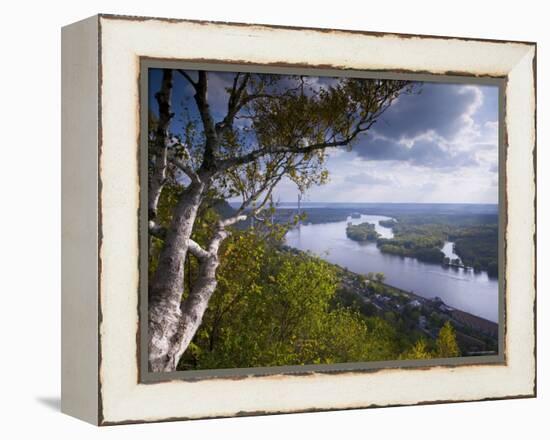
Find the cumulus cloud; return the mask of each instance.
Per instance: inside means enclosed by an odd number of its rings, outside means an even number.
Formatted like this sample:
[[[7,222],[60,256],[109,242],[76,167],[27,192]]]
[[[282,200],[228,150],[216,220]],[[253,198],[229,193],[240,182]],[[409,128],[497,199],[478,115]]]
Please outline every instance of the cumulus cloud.
[[[429,134],[419,137],[410,142],[410,146],[405,142],[389,138],[377,138],[365,145],[359,146],[356,150],[358,156],[366,160],[382,161],[382,160],[405,161],[416,166],[435,168],[453,168],[467,166],[477,165],[478,163],[474,155],[469,152],[455,151],[447,147],[435,137]]]
[[[355,149],[360,158],[370,161],[381,161],[385,160],[406,162],[414,166],[432,168],[461,168],[481,165],[477,152],[481,150],[495,150],[498,142],[495,104],[485,109],[487,100],[491,101],[496,93],[496,88],[481,87],[470,85],[436,83],[425,83],[420,85],[420,92],[412,95],[403,95],[385,112],[371,131],[359,141]]]
[[[464,123],[464,118],[479,106],[479,90],[475,87],[456,84],[434,83],[422,83],[417,92],[410,95],[401,95],[398,101],[387,110],[376,124],[376,132],[383,136],[390,137],[394,139],[412,138],[431,130],[445,137],[449,137],[458,131]]]

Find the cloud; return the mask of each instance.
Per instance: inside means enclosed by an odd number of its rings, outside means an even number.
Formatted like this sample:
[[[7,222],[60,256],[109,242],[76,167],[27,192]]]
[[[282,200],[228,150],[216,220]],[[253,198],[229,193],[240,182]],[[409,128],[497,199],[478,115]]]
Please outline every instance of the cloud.
[[[364,160],[383,161],[387,160],[392,161],[406,161],[413,165],[421,167],[440,168],[456,168],[477,165],[478,163],[474,155],[469,152],[456,151],[446,146],[430,133],[428,133],[409,142],[410,146],[405,142],[392,139],[377,138],[367,144],[360,145],[355,150],[358,156]]]
[[[395,181],[389,177],[373,175],[368,173],[362,172],[363,173],[352,174],[345,177],[344,181],[348,183],[364,185],[392,185]]]
[[[426,182],[420,185],[419,189],[423,192],[432,192],[437,189],[438,189],[438,185],[436,182],[430,181],[431,182]]]
[[[418,94],[402,95],[381,117],[373,128],[357,144],[354,148],[360,158],[367,161],[395,161],[406,162],[414,166],[427,168],[456,169],[479,166],[484,156],[478,152],[495,150],[498,143],[496,106],[493,101],[497,91],[496,88],[469,85],[436,83],[423,83]],[[493,105],[489,106],[486,102],[486,94],[489,101]]]
[[[372,140],[372,141],[358,145],[354,149],[358,156],[364,159],[371,160],[394,160],[401,161],[408,160],[410,155],[407,147],[395,140],[387,138],[377,137]]]
[[[376,132],[383,136],[390,137],[394,139],[414,138],[430,130],[435,132],[444,137],[449,137],[454,134],[467,122],[466,118],[470,117],[481,104],[482,99],[481,92],[476,86],[466,86],[458,84],[434,83],[423,83],[420,87],[419,92],[411,95],[401,95],[398,100],[384,113],[375,125]]]

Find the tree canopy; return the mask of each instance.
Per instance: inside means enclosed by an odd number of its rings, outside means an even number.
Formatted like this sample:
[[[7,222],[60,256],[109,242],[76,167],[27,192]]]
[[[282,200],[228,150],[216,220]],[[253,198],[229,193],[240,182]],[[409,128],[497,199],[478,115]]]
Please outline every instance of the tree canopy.
[[[165,69],[163,73],[162,88],[156,95],[159,111],[150,124],[152,167],[158,166],[158,156],[164,154],[168,144],[169,153],[167,160],[168,175],[179,181],[208,176],[212,178],[212,188],[218,191],[220,198],[241,197],[244,209],[253,206],[257,210],[264,206],[274,186],[285,176],[294,182],[300,191],[327,182],[328,173],[324,166],[326,147],[350,147],[376,123],[378,119],[400,94],[414,92],[416,85],[408,81],[349,78],[322,78],[292,75],[245,73],[235,73],[230,86],[226,87],[225,107],[219,103],[215,113],[209,99],[209,72]],[[182,117],[182,127],[177,134],[169,131],[170,121],[175,115],[168,106],[168,99],[174,75],[182,75],[192,87],[194,94]],[[216,120],[213,115],[222,110],[223,116]]]

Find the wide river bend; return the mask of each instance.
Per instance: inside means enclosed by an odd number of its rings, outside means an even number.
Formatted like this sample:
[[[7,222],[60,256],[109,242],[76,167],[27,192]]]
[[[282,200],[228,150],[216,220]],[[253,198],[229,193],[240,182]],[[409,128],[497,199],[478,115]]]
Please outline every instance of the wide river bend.
[[[286,236],[286,244],[303,251],[309,251],[332,263],[339,265],[357,273],[384,272],[388,284],[427,298],[439,297],[448,305],[498,323],[498,280],[488,277],[486,272],[476,273],[471,270],[421,262],[413,258],[403,257],[381,253],[375,243],[360,243],[347,238],[345,230],[348,222],[355,224],[366,222],[374,223],[377,231],[385,238],[391,238],[393,234],[390,228],[381,227],[378,221],[390,219],[389,217],[374,215],[362,215],[356,218],[349,217],[346,221],[302,225],[289,231]],[[455,258],[452,243],[447,242],[442,250],[448,257]]]

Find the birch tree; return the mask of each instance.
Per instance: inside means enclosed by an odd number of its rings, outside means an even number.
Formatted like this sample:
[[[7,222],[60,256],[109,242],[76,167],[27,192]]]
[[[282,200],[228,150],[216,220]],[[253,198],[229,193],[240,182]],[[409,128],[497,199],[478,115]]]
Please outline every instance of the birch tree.
[[[215,118],[209,95],[209,73],[205,71],[191,71],[163,69],[160,88],[155,96],[158,106],[158,115],[150,128],[148,200],[149,233],[163,241],[156,268],[150,279],[148,328],[149,367],[152,372],[174,371],[180,358],[196,334],[215,289],[220,247],[229,234],[231,226],[250,217],[259,217],[268,204],[274,188],[284,178],[290,179],[302,193],[311,186],[326,183],[328,176],[325,163],[327,148],[349,148],[374,125],[382,113],[403,93],[410,93],[413,85],[405,81],[358,79],[319,79],[299,76],[235,73],[228,88],[222,117]],[[233,216],[219,220],[208,242],[203,246],[191,239],[198,211],[213,191],[220,198],[239,197],[242,203]],[[179,136],[169,130],[175,122],[172,103],[175,75],[184,79],[193,92],[192,101],[196,118],[184,116]],[[167,182],[181,184],[184,188],[176,203],[169,228],[162,228],[156,221],[159,198]],[[184,264],[189,253],[199,260],[199,273],[189,293],[183,298]]]

